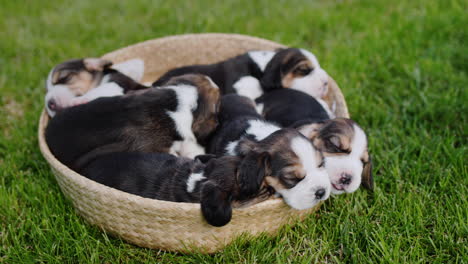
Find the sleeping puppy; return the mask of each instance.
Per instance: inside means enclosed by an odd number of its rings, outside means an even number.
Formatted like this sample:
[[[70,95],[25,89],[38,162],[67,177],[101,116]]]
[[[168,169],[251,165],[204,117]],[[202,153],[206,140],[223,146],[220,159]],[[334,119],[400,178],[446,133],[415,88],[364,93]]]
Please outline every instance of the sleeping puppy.
[[[257,107],[257,111],[268,121],[274,122],[284,127],[296,127],[308,123],[320,122],[334,117],[334,115],[323,100],[315,98],[300,91],[289,89],[277,89],[264,94],[255,100]]]
[[[121,152],[123,153],[110,153],[97,158],[78,172],[95,181],[110,187],[147,198],[177,202],[201,203],[202,214],[208,223],[214,226],[224,226],[231,220],[233,207],[238,207],[242,205],[255,203],[256,198],[251,194],[245,194],[242,183],[238,182],[239,175],[248,174],[252,179],[265,178],[263,167],[251,166],[252,163],[256,164],[257,160],[247,160],[233,156],[225,156],[219,158],[201,157],[194,160],[162,153]]]
[[[340,194],[345,192],[350,193],[356,191],[362,182],[363,187],[371,190],[373,187],[373,183],[371,171],[372,164],[367,147],[367,138],[365,133],[353,120],[342,118],[330,119],[330,113],[326,110],[326,105],[322,104],[316,99],[301,92],[287,89],[282,89],[266,93],[256,101],[263,115],[267,121],[275,122],[284,127],[291,127],[296,128],[307,137],[312,140],[315,147],[324,153],[325,157],[325,166],[332,183],[332,193],[336,194]]]
[[[172,77],[187,73],[198,73],[208,75],[222,89],[220,94],[236,93],[240,95],[245,96],[253,100],[262,95],[264,91],[268,91],[280,88],[289,88],[299,90],[318,98],[324,97],[328,91],[328,75],[320,66],[319,62],[313,54],[303,49],[290,48],[273,51],[251,51],[241,55],[214,64],[185,66],[171,70],[158,79],[152,86],[159,86],[163,84]]]
[[[274,132],[281,129],[279,126],[267,121],[256,111],[254,102],[246,97],[235,94],[230,94],[222,96],[218,117],[219,125],[208,144],[207,152],[217,155],[237,155],[236,147],[242,138],[248,138],[254,141],[260,141]]]
[[[258,165],[262,160],[265,173],[264,179],[252,180],[255,176],[250,174],[240,175],[239,182],[249,183],[243,185],[247,193],[258,193],[259,200],[271,188],[277,194],[281,196],[288,205],[295,209],[301,210],[310,208],[329,197],[331,188],[330,180],[326,170],[324,157],[321,152],[316,149],[309,140],[295,129],[286,128],[276,131],[264,139],[256,142],[244,137],[239,143],[236,149],[239,155],[246,157],[247,161],[255,161]],[[266,158],[259,158],[267,154]],[[259,166],[254,164],[252,167]]]
[[[294,129],[281,129],[277,126],[266,121],[256,112],[253,102],[248,98],[234,94],[230,94],[222,97],[219,115],[219,127],[210,141],[208,149],[210,153],[217,155],[233,155],[245,157],[250,157],[246,160],[257,160],[256,157],[267,154],[269,158],[263,163],[267,177],[260,179],[254,184],[243,184],[250,187],[251,193],[260,188],[261,190],[257,196],[258,200],[270,192],[266,191],[270,188],[282,196],[287,204],[296,209],[304,209],[312,207],[320,201],[327,199],[330,193],[330,181],[324,168],[323,157],[304,136]],[[246,182],[254,176],[243,176]],[[259,163],[253,163],[253,167]]]
[[[357,190],[360,185],[369,190],[373,190],[372,164],[370,156],[368,152],[368,144],[366,134],[353,120],[344,118],[337,118],[316,123],[303,124],[297,128],[299,131],[312,141],[314,146],[321,151],[325,157],[325,166],[331,181],[333,194],[351,193]]]
[[[99,97],[107,97],[111,96],[122,95],[130,91],[149,88],[140,84],[130,77],[115,69],[109,68],[113,65],[111,61],[98,58],[86,58],[84,59],[75,59],[64,62],[54,67],[49,74],[46,83],[47,93],[45,97],[45,103],[48,114],[52,117],[58,112],[68,107],[89,102]],[[137,62],[141,60],[131,60],[120,64],[122,69],[127,64],[133,61]],[[131,66],[139,69],[143,66],[133,63]]]
[[[52,152],[60,161],[74,170],[78,170],[91,160],[103,154],[114,152],[164,152],[189,157],[205,153],[202,145],[217,126],[217,113],[219,101],[219,88],[206,76],[193,74],[176,77],[168,82],[166,86],[138,91],[128,95],[120,96],[99,98],[88,103],[68,108],[58,113],[55,117],[51,119],[46,130],[46,140]]]

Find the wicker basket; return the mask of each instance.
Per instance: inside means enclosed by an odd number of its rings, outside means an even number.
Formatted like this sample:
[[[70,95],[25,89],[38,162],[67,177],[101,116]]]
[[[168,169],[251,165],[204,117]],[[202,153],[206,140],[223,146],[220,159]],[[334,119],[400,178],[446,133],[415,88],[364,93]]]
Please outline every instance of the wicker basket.
[[[274,234],[282,225],[291,224],[316,210],[318,206],[308,210],[298,211],[290,208],[280,199],[271,199],[244,209],[235,209],[230,223],[222,227],[214,227],[206,223],[202,216],[199,204],[179,203],[149,199],[126,193],[103,185],[83,177],[59,162],[51,153],[45,141],[44,130],[49,120],[45,110],[40,118],[39,129],[39,144],[41,152],[49,164],[63,193],[71,200],[77,212],[89,222],[133,244],[143,247],[172,251],[187,252],[197,251],[207,253],[212,253],[220,250],[242,233],[254,235],[264,232]],[[184,65],[216,62],[253,49],[271,50],[283,46],[270,41],[248,36],[225,34],[190,34],[151,40],[124,48],[102,56],[116,63],[138,57],[145,61],[145,70],[144,81],[153,81],[169,69]],[[337,116],[348,117],[347,107],[342,94],[335,82],[330,80],[329,99],[335,102]]]

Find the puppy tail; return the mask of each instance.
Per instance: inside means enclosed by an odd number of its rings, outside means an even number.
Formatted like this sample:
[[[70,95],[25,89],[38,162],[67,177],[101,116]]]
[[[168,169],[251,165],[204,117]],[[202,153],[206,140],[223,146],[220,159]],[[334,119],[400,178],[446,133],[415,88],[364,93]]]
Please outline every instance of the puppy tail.
[[[202,213],[207,222],[211,225],[219,227],[223,226],[230,222],[232,215],[232,209],[231,202],[232,198],[230,194],[222,190],[218,185],[211,181],[206,181],[203,185],[201,189],[201,207]]]

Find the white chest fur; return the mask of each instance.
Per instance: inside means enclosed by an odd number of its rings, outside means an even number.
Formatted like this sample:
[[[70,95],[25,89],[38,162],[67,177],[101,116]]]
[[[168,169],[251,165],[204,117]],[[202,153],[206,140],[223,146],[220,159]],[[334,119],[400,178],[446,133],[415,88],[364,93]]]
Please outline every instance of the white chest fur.
[[[174,142],[171,147],[169,152],[172,154],[192,158],[205,152],[203,147],[199,145],[192,131],[193,116],[192,111],[197,108],[198,93],[195,87],[188,85],[180,85],[164,88],[165,89],[171,89],[176,93],[178,105],[176,111],[167,111],[167,113],[173,120],[177,131],[183,140]]]

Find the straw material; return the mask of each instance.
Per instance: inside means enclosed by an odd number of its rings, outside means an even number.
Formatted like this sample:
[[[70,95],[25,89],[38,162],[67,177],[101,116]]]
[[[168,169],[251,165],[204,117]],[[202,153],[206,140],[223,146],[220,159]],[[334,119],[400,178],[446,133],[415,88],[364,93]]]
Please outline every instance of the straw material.
[[[300,211],[289,208],[281,199],[271,199],[247,208],[234,209],[231,222],[224,227],[213,227],[206,223],[202,216],[199,204],[179,203],[149,199],[126,193],[103,185],[83,177],[59,162],[51,153],[45,141],[44,131],[48,121],[48,117],[45,111],[41,115],[39,126],[39,144],[41,152],[49,164],[63,193],[71,200],[78,213],[89,222],[131,243],[139,246],[170,251],[188,252],[197,251],[207,253],[212,253],[220,250],[242,233],[254,235],[264,232],[273,234],[283,225],[292,224],[317,210],[318,206],[307,210]],[[271,50],[284,46],[270,41],[248,36],[225,34],[193,34],[161,38],[140,43],[103,55],[115,63],[138,57],[145,61],[145,72],[144,81],[153,81],[169,69],[184,65],[213,63],[255,49]],[[330,79],[329,105],[335,104],[337,116],[348,117],[347,107],[342,94],[335,82]]]

